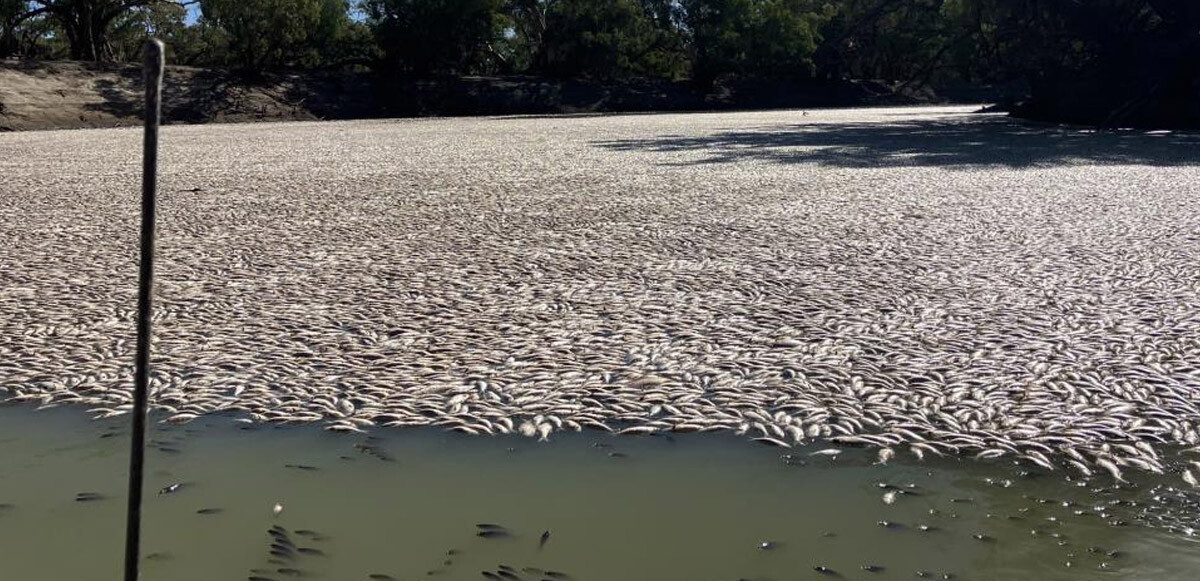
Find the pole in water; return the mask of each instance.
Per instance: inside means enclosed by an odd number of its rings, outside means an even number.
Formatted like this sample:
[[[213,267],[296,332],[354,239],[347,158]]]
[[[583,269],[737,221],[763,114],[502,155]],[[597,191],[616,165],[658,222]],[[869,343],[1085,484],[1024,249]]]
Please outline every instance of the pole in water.
[[[125,581],[137,581],[139,573],[141,503],[143,483],[145,427],[146,421],[149,377],[155,225],[155,209],[158,139],[161,109],[161,91],[165,62],[164,45],[159,39],[149,39],[144,50],[145,111],[139,283],[136,362],[132,421],[125,559]]]

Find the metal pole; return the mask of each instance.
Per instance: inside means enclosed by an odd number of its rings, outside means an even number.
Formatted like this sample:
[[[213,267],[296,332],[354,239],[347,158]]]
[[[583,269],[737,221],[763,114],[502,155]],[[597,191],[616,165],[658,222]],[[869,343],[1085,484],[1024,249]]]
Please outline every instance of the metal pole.
[[[165,59],[163,42],[151,38],[144,48],[145,113],[141,224],[141,239],[137,328],[137,344],[129,479],[124,576],[125,581],[137,581],[139,576],[140,522],[144,467],[144,447],[148,392],[151,331],[156,185],[158,138],[161,110],[161,91]]]

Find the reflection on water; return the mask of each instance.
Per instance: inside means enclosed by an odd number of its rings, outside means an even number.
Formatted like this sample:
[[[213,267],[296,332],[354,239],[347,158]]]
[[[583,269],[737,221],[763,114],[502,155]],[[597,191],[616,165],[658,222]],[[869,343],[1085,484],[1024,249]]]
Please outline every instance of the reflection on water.
[[[1178,491],[1170,480],[1140,480],[1135,487],[1113,489],[1109,481],[1067,482],[1062,475],[1025,474],[1012,465],[949,460],[873,466],[871,454],[849,450],[836,459],[808,455],[817,448],[787,451],[756,446],[734,436],[617,437],[596,433],[555,435],[548,444],[517,437],[479,438],[426,429],[339,436],[313,427],[247,426],[222,418],[181,426],[153,425],[148,460],[143,554],[145,579],[175,581],[235,579],[417,580],[525,579],[627,580],[912,579],[921,575],[933,579],[1192,579],[1200,565],[1200,549],[1186,529],[1200,521],[1199,495]],[[24,406],[0,408],[0,578],[22,580],[111,579],[120,574],[127,453],[123,421],[89,421],[77,410],[32,411]]]

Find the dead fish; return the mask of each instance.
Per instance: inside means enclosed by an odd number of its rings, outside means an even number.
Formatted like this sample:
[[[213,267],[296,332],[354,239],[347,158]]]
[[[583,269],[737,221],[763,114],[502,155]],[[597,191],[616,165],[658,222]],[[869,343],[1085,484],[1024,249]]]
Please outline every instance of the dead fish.
[[[476,533],[477,536],[484,538],[501,538],[509,536],[508,531],[504,530],[481,530]]]
[[[476,528],[483,530],[506,530],[506,527],[501,525],[486,523],[476,524]]]
[[[170,494],[177,491],[182,487],[182,483],[176,483],[167,486],[159,490],[158,495]]]
[[[501,579],[501,577],[495,573],[488,571],[482,571],[481,574],[485,578],[497,580]]]
[[[284,575],[293,576],[303,576],[303,571],[293,568],[284,567],[277,569],[277,572]]]
[[[818,565],[818,566],[813,567],[813,570],[824,575],[837,576],[837,572],[827,567]]]
[[[300,464],[286,464],[285,467],[304,471],[316,471],[320,469],[315,466]]]
[[[894,452],[891,448],[885,447],[879,450],[878,454],[878,458],[876,464],[886,465],[887,462],[894,457]]]
[[[832,458],[836,457],[842,453],[842,449],[832,448],[815,451],[809,454],[811,456],[824,456]]]
[[[101,500],[105,498],[102,494],[93,492],[84,492],[80,493],[77,493],[75,500],[78,502],[85,502],[96,501]]]
[[[315,548],[305,547],[301,547],[296,550],[301,554],[313,556],[322,556],[324,555],[323,551]]]
[[[885,568],[881,566],[873,564],[861,565],[861,569],[865,571],[874,573],[883,571]]]
[[[539,550],[544,547],[544,546],[550,537],[550,531],[546,530],[541,534],[539,542]]]
[[[275,581],[274,579],[267,577],[253,575],[248,577],[248,581]]]
[[[316,531],[305,529],[299,529],[294,532],[299,536],[312,537],[320,535]]]
[[[782,448],[791,448],[791,445],[778,439],[769,437],[759,437],[751,439],[751,441],[770,446]]]
[[[205,515],[209,515],[216,514],[223,512],[223,509],[219,508],[203,508],[198,510],[197,509],[197,514]]]
[[[389,575],[376,573],[368,574],[368,578],[377,581],[395,581],[395,578]]]

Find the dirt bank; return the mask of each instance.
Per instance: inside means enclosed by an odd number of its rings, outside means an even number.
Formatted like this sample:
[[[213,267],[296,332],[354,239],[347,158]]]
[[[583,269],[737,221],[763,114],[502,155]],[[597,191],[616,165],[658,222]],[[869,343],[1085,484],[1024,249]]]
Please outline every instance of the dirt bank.
[[[318,71],[267,74],[253,80],[222,70],[170,66],[166,74],[164,116],[167,123],[234,122],[455,115],[554,114],[568,113],[758,109],[918,104],[942,101],[931,92],[898,92],[893,85],[884,82],[854,81],[790,83],[745,80],[726,82],[704,93],[685,82],[627,81],[616,84],[528,77],[474,77],[418,80],[384,79],[365,73]],[[141,106],[141,73],[137,65],[17,61],[0,61],[0,131],[124,126],[136,124]]]

